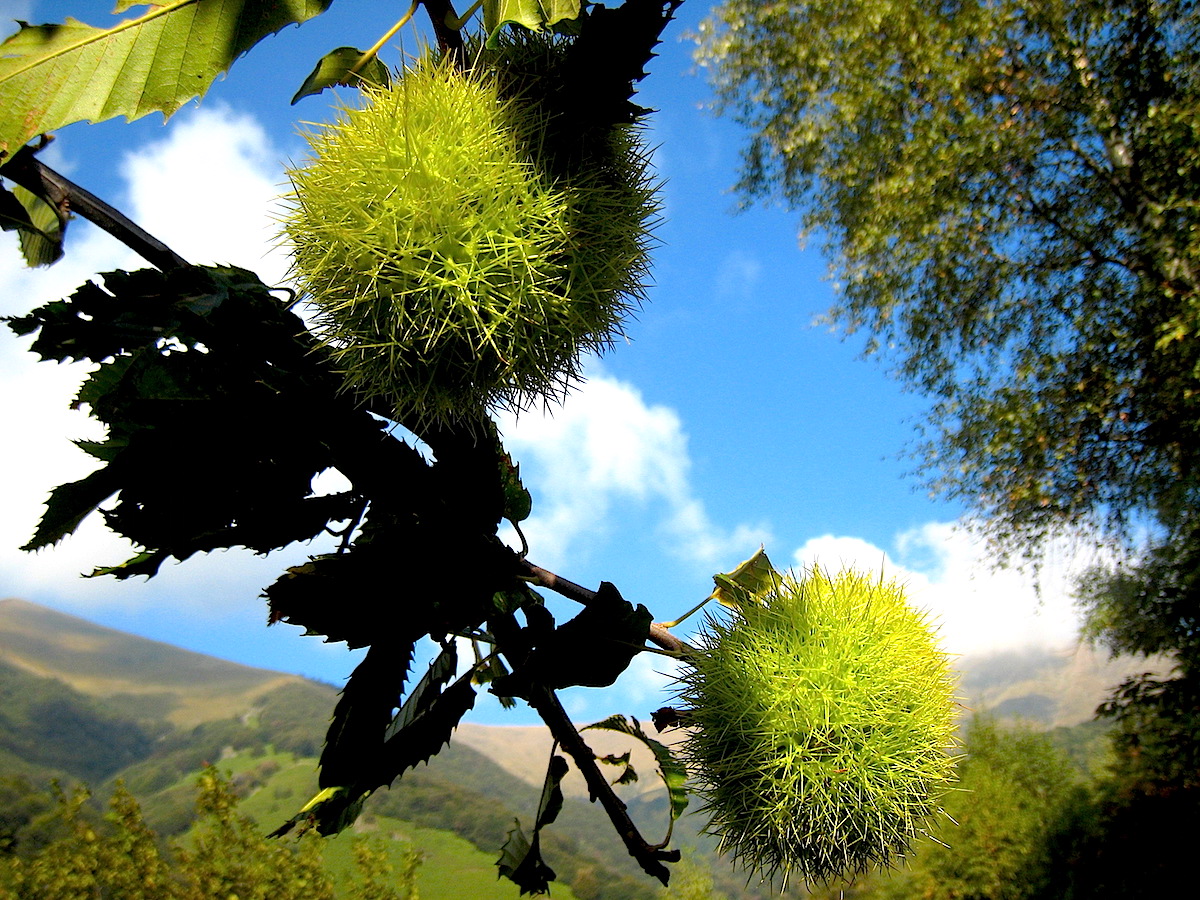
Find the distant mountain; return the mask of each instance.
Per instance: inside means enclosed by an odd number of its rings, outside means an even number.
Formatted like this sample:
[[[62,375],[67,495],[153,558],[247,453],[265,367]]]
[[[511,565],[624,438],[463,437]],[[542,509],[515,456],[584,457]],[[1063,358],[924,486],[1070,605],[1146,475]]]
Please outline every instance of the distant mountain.
[[[963,657],[956,666],[960,674],[960,688],[964,704],[973,711],[986,712],[1000,719],[1019,719],[1046,728],[1074,726],[1092,719],[1097,706],[1128,677],[1145,672],[1168,673],[1171,667],[1170,661],[1162,658],[1113,657],[1084,643],[1074,647],[1055,650],[1036,648]]]
[[[96,625],[86,620],[18,599],[0,599],[0,658],[13,667],[35,675],[56,678],[85,695],[104,698],[114,709],[122,709],[135,718],[160,718],[184,727],[244,713],[253,708],[257,699],[276,688],[306,681],[298,676],[241,665]]]

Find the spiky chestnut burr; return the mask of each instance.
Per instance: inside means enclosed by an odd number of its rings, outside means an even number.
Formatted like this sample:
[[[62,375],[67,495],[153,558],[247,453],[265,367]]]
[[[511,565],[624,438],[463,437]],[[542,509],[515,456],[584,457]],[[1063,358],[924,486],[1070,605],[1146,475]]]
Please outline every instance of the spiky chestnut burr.
[[[901,859],[938,809],[939,797],[952,781],[956,686],[947,659],[925,617],[907,604],[900,584],[846,570],[833,577],[816,569],[774,577],[766,590],[740,599],[731,615],[709,615],[693,648],[685,652],[676,690],[689,731],[683,752],[721,846],[751,872],[773,879],[797,875],[811,882],[824,882]]]
[[[646,151],[636,126],[615,126],[594,138],[589,154],[603,165],[551,167],[546,136],[553,130],[534,83],[519,95],[502,92],[495,57],[483,57],[468,71],[426,55],[386,89],[367,89],[362,107],[342,110],[340,119],[311,133],[312,160],[290,171],[293,187],[283,229],[292,248],[295,277],[316,308],[316,324],[352,390],[389,406],[408,423],[459,425],[495,408],[522,408],[560,398],[579,377],[582,355],[607,348],[622,331],[623,320],[641,303],[648,266],[649,232],[656,210]]]

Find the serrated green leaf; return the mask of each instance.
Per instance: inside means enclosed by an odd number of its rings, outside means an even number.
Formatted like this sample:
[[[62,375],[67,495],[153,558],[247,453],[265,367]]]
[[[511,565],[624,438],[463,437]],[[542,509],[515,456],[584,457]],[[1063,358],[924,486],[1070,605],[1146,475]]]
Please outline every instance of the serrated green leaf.
[[[601,721],[585,727],[580,731],[592,729],[616,731],[633,737],[645,744],[653,753],[657,763],[659,773],[668,792],[670,818],[667,837],[663,844],[669,842],[674,823],[685,810],[689,802],[686,787],[687,773],[683,764],[677,760],[666,745],[648,736],[641,727],[637,719],[632,717],[628,720],[622,715],[616,714]]]
[[[736,567],[732,572],[714,575],[715,588],[710,596],[725,606],[736,609],[744,603],[754,601],[758,596],[774,587],[781,577],[773,567],[762,546],[755,553]]]
[[[169,558],[169,554],[159,551],[143,551],[122,563],[112,566],[96,568],[86,576],[90,578],[105,576],[112,576],[119,580],[125,580],[129,578],[138,576],[153,577],[165,561]]]
[[[28,211],[14,195],[2,186],[0,186],[0,230],[9,231],[33,227]]]
[[[173,0],[154,5],[140,17],[123,20],[108,28],[97,28],[70,17],[63,24],[21,25],[19,30],[0,45],[0,154],[14,152],[35,136],[80,121],[98,122],[121,115],[132,120],[158,110],[169,116],[188,100],[204,94],[215,79],[260,40],[290,24],[299,24],[324,11],[333,0]],[[134,4],[120,3],[118,13]]]
[[[539,31],[546,27],[553,27],[562,21],[571,21],[579,18],[582,11],[582,0],[484,0],[483,6],[485,30],[489,37],[494,36],[505,24],[517,24],[534,31]]]
[[[356,87],[364,83],[384,88],[391,82],[388,67],[376,57],[372,57],[357,71],[351,72],[363,57],[363,52],[353,47],[344,46],[331,51],[321,58],[314,69],[291,100],[292,106],[305,97],[319,94],[329,87],[340,85]]]
[[[532,512],[532,497],[521,481],[519,464],[515,464],[508,452],[501,452],[499,461],[504,494],[504,505],[503,516],[514,524],[524,521]]]
[[[11,192],[0,188],[0,227],[4,230],[18,230],[20,247],[27,264],[32,267],[51,265],[63,256],[63,239],[68,217],[32,193],[16,184]]]

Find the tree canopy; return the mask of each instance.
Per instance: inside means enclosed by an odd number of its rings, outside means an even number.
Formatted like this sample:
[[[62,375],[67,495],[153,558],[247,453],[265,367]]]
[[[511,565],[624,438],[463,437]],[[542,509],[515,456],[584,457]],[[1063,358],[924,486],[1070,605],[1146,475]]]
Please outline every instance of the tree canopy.
[[[1200,499],[1200,95],[1200,14],[1191,0],[1052,0],[1034,5],[1005,0],[762,3],[728,0],[703,24],[697,57],[711,72],[720,109],[748,126],[750,133],[740,187],[748,199],[777,196],[802,211],[804,227],[828,243],[839,292],[831,317],[843,330],[868,334],[868,351],[889,357],[903,381],[933,400],[916,457],[934,490],[966,504],[1002,552],[1037,560],[1046,538],[1067,535],[1114,543],[1126,552],[1118,569],[1099,569],[1081,583],[1091,634],[1118,652],[1177,653],[1184,677],[1195,667],[1200,606],[1200,542],[1195,510]],[[1179,735],[1200,746],[1188,688],[1179,689]],[[1166,687],[1146,684],[1124,697],[1163,699]]]
[[[1194,2],[1058,0],[1034,5],[998,0],[929,4],[908,0],[767,3],[728,0],[700,32],[699,60],[710,69],[721,109],[750,127],[741,187],[748,197],[777,195],[803,210],[805,228],[829,242],[840,293],[831,317],[849,331],[866,330],[872,349],[891,355],[902,378],[935,399],[924,457],[937,487],[981,511],[999,536],[1032,542],[1065,525],[1135,526],[1150,520],[1172,528],[1196,501],[1197,417],[1196,224],[1200,165],[1196,131],[1199,20]]]

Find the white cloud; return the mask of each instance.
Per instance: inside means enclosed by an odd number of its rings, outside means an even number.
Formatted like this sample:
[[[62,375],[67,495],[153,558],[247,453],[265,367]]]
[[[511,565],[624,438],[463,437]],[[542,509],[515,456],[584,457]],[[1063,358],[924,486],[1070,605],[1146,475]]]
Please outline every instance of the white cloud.
[[[107,579],[81,581],[79,573],[127,558],[131,549],[93,518],[59,546],[30,555],[15,549],[29,540],[51,487],[86,476],[97,464],[70,443],[74,439],[99,436],[99,425],[67,407],[87,371],[83,366],[40,363],[27,350],[29,339],[16,340],[7,328],[0,328],[0,421],[5,422],[6,436],[0,450],[0,594],[19,596],[55,596],[76,601],[80,608],[90,602],[162,602],[165,597],[191,595],[210,605],[227,594],[232,602],[245,600],[247,583],[254,593],[280,571],[280,562],[233,551],[166,569],[149,590]],[[126,192],[112,192],[121,210],[187,258],[197,262],[231,262],[258,270],[269,283],[283,274],[278,254],[269,252],[270,227],[267,208],[282,177],[266,135],[253,120],[220,107],[181,112],[165,129],[165,138],[128,156],[121,171],[131,181]],[[48,269],[23,269],[13,234],[0,236],[0,315],[18,315],[68,294],[98,272],[145,267],[145,263],[113,239],[80,219],[70,225],[66,258]],[[72,176],[87,186],[87,171]]]
[[[674,411],[662,405],[648,405],[637,388],[597,372],[557,410],[504,417],[500,424],[507,450],[523,465],[522,475],[535,496],[535,515],[521,526],[540,564],[556,568],[585,541],[601,539],[611,530],[614,510],[620,503],[661,510],[655,526],[660,537],[677,556],[707,566],[769,539],[765,527],[740,524],[730,530],[713,523],[689,483],[690,461],[682,422]]]
[[[882,549],[858,538],[827,535],[809,540],[794,553],[798,566],[818,565],[834,570],[849,566],[881,573],[905,583],[914,606],[927,610],[938,625],[943,645],[950,653],[961,654],[1035,646],[1061,648],[1073,645],[1078,638],[1079,622],[1072,594],[1073,578],[1095,558],[1088,552],[1072,552],[1067,542],[1054,546],[1036,580],[1030,573],[1011,568],[996,568],[994,557],[984,542],[959,523],[931,522],[896,536],[897,561]]]
[[[282,282],[288,266],[285,253],[273,245],[278,228],[273,214],[284,182],[279,152],[274,148],[261,125],[250,116],[236,113],[221,104],[191,110],[190,114],[173,120],[167,138],[126,157],[121,171],[129,186],[129,204],[134,220],[192,263],[234,264],[254,271],[270,286]]]

